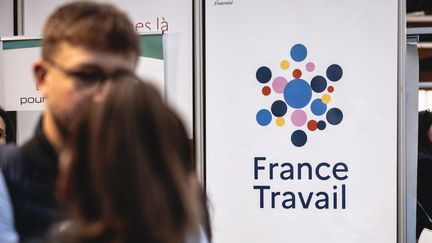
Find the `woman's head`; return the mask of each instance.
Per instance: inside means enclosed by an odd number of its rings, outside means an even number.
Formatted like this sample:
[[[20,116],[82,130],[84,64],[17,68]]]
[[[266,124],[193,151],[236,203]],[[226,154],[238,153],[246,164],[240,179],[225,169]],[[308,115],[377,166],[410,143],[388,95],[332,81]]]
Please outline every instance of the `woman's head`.
[[[1,107],[0,109],[0,145],[2,145],[8,143],[14,143],[15,141],[15,135],[14,128],[11,121],[10,120],[8,115]]]
[[[184,151],[173,142],[173,134],[177,132],[178,126],[171,126],[172,119],[177,119],[175,115],[164,103],[158,92],[150,85],[142,82],[131,74],[123,73],[115,76],[107,95],[101,103],[97,104],[89,110],[76,130],[75,137],[65,155],[71,164],[67,166],[66,181],[63,186],[63,198],[72,215],[76,220],[89,223],[87,229],[106,236],[119,233],[116,237],[122,242],[182,242],[186,232],[198,226],[192,203],[196,201],[188,189],[188,179],[181,160],[185,158]]]

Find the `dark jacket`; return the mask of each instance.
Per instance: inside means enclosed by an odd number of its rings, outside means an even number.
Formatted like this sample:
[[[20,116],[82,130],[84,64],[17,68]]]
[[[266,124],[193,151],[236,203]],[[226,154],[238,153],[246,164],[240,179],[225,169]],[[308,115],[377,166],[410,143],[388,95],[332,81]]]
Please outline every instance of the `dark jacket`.
[[[418,154],[417,182],[417,218],[416,233],[416,237],[419,238],[421,231],[425,228],[432,229],[432,223],[429,218],[432,217],[432,178],[431,174],[432,170],[432,155],[420,151]]]
[[[58,167],[57,154],[46,138],[42,130],[41,122],[38,123],[34,137],[22,146],[18,148],[12,145],[6,146],[0,150],[0,166],[3,172],[10,194],[14,212],[15,226],[20,238],[21,242],[44,240],[52,224],[61,218],[61,212],[58,201],[56,197],[56,182],[58,174]]]
[[[431,177],[432,169],[432,144],[428,135],[430,129],[432,124],[432,113],[428,110],[420,111],[418,115],[418,156],[417,179],[417,217],[416,234],[417,239],[424,228],[432,229],[432,222],[430,218],[432,217],[432,175]]]

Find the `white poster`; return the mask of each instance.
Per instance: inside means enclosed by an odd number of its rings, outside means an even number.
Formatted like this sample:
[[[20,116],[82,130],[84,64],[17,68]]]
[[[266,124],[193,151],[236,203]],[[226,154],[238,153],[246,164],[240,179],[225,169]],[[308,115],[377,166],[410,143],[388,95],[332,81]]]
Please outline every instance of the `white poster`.
[[[130,16],[136,31],[140,33],[152,31],[164,31],[164,45],[165,51],[164,55],[165,69],[165,92],[168,103],[174,107],[178,112],[185,124],[189,134],[192,138],[193,126],[193,67],[192,22],[193,18],[192,13],[192,1],[181,0],[160,0],[156,1],[140,0],[105,0],[105,2],[109,2],[114,4],[123,10]],[[68,0],[24,0],[24,35],[41,35],[42,28],[45,21],[49,14],[62,4],[68,2]]]
[[[3,80],[0,84],[1,97],[0,102],[0,106],[3,106],[5,110],[12,111],[38,111],[43,110],[45,99],[39,92],[33,77],[32,68],[33,64],[41,55],[41,38],[11,37],[8,38],[2,38],[0,42],[0,80]],[[139,36],[142,49],[152,49],[152,52],[141,52],[136,71],[137,75],[150,82],[164,95],[165,88],[164,75],[165,75],[163,55],[163,38],[162,34],[150,34],[146,33]]]
[[[286,0],[261,1],[257,0],[207,0],[205,8],[206,72],[205,77],[206,143],[206,183],[213,210],[214,242],[283,243],[289,242],[308,243],[395,243],[397,239],[397,104],[398,62],[398,1],[306,0],[302,1]]]
[[[3,81],[3,86],[1,89],[2,102],[0,105],[4,107],[5,110],[12,111],[29,111],[42,110],[44,103],[44,97],[41,96],[39,92],[33,77],[32,68],[33,62],[39,58],[40,54],[40,39],[34,38],[11,37],[9,38],[3,38],[0,42],[0,62],[1,68],[0,77]]]

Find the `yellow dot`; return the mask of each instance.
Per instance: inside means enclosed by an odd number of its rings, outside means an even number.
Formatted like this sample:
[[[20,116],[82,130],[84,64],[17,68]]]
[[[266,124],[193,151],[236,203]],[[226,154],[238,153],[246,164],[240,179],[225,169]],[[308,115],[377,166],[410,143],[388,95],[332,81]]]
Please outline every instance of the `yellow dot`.
[[[285,119],[283,117],[279,117],[277,118],[276,119],[276,125],[280,127],[283,126],[284,126],[285,122]]]
[[[324,94],[322,97],[322,101],[325,105],[326,104],[330,103],[331,99],[331,96],[328,94]]]
[[[280,64],[280,66],[283,70],[287,70],[289,68],[290,64],[288,60],[282,60]]]

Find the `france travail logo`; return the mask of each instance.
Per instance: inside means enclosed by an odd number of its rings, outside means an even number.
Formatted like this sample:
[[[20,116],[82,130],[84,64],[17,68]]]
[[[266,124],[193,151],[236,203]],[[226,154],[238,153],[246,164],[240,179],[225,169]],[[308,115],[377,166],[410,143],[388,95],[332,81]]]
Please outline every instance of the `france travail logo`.
[[[328,124],[335,126],[341,123],[343,118],[343,113],[339,108],[332,106],[332,96],[336,90],[336,83],[341,80],[343,75],[343,69],[337,64],[332,64],[327,67],[325,75],[315,74],[315,63],[306,61],[308,51],[304,45],[299,43],[291,47],[290,54],[291,60],[284,59],[280,63],[279,67],[286,74],[273,78],[272,70],[266,66],[259,67],[256,72],[256,79],[261,85],[261,94],[268,97],[272,92],[281,99],[275,100],[270,107],[260,109],[256,115],[256,120],[259,125],[264,126],[269,126],[273,121],[276,126],[281,127],[285,126],[286,120],[290,121],[296,129],[291,135],[291,141],[294,146],[301,147],[306,144],[308,137],[307,132],[311,134],[318,131],[322,131],[326,129]],[[306,80],[301,76],[311,76],[310,80]],[[310,73],[310,75],[303,75],[304,71]],[[296,66],[296,68],[290,68],[290,66]]]

